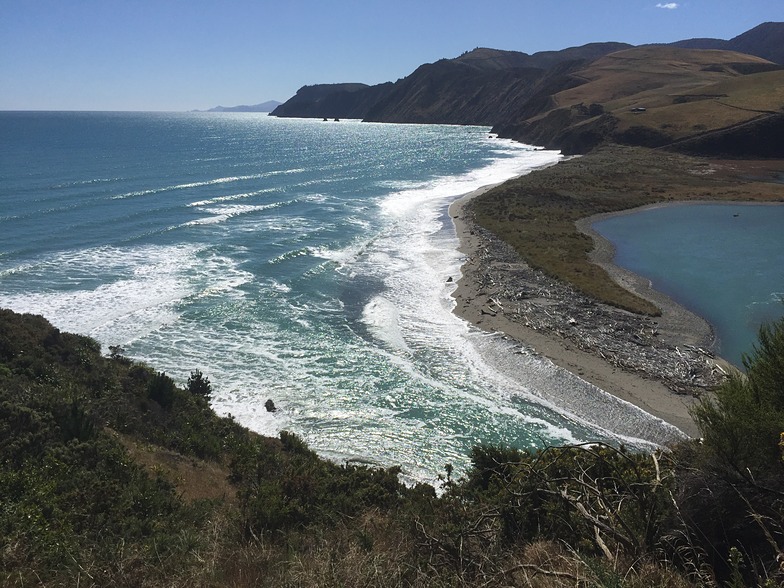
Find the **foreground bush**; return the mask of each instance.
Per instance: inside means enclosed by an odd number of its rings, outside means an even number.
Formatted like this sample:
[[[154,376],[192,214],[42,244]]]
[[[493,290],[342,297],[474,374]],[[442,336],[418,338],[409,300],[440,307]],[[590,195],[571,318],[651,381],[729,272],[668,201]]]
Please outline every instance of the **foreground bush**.
[[[41,318],[0,312],[0,586],[95,586],[710,586],[777,585],[782,578],[782,455],[780,449],[784,340],[782,322],[766,329],[742,373],[694,410],[706,440],[646,454],[598,443],[530,451],[484,446],[472,450],[470,467],[462,479],[455,480],[449,467],[438,493],[430,486],[405,487],[398,480],[399,470],[342,465],[321,460],[297,436],[283,431],[278,439],[260,437],[209,410],[210,381],[196,369],[183,389],[162,373],[124,358],[117,347],[105,358],[94,340],[59,332]]]
[[[751,585],[782,579],[784,560],[784,466],[781,441],[784,437],[784,318],[760,329],[758,342],[751,353],[743,357],[745,373],[735,372],[713,397],[705,397],[692,411],[703,436],[702,445],[681,448],[677,454],[682,482],[679,487],[678,504],[692,525],[692,542],[703,555],[703,560],[721,575],[737,577]]]

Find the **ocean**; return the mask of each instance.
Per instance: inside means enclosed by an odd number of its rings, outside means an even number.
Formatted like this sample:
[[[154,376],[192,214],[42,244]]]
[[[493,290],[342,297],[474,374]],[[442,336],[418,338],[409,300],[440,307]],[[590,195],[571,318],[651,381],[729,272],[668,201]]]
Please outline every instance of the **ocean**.
[[[714,329],[717,353],[738,367],[742,367],[742,356],[752,352],[761,325],[775,321],[784,316],[784,206],[777,204],[766,205],[754,204],[703,203],[699,204],[683,204],[650,208],[606,219],[592,224],[593,228],[616,245],[615,263],[651,280],[652,286],[708,321]]]
[[[462,258],[447,207],[457,196],[559,160],[561,154],[494,138],[485,127],[381,124],[276,118],[252,113],[154,113],[0,112],[0,307],[46,316],[57,328],[94,337],[107,353],[111,345],[184,383],[192,370],[199,369],[213,382],[215,410],[261,433],[275,435],[285,429],[300,435],[317,453],[337,461],[353,459],[384,466],[400,465],[405,479],[433,482],[449,462],[459,474],[466,467],[471,446],[490,443],[526,448],[596,440],[646,447],[679,434],[672,427],[609,395],[503,337],[480,332],[452,314],[454,282],[459,278]],[[279,410],[267,413],[263,405],[270,398]]]

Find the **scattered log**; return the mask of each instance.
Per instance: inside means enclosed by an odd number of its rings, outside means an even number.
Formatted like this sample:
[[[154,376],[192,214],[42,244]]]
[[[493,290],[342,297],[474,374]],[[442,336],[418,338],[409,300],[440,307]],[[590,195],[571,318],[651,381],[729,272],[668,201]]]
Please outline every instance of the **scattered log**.
[[[513,249],[475,223],[470,215],[464,215],[464,219],[471,227],[471,232],[482,240],[475,266],[464,267],[464,275],[478,284],[490,303],[480,308],[483,315],[496,316],[500,311],[508,319],[532,329],[557,335],[582,350],[594,354],[616,367],[663,383],[677,394],[699,395],[703,390],[715,388],[726,377],[726,373],[716,362],[712,353],[699,346],[670,344],[661,338],[656,321],[650,317],[633,314],[599,302],[577,291],[568,284],[553,279],[525,264]]]

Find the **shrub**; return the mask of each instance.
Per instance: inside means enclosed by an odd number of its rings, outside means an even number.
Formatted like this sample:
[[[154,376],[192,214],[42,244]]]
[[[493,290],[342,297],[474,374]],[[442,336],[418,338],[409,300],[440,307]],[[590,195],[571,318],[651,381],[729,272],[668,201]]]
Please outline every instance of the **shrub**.
[[[187,388],[189,392],[198,398],[204,399],[208,403],[212,398],[212,386],[210,380],[203,375],[198,369],[191,372],[187,382]]]
[[[781,434],[784,430],[784,318],[770,325],[763,325],[760,329],[758,342],[751,353],[742,358],[746,373],[736,372],[716,392],[714,397],[705,397],[692,409],[692,414],[702,434],[705,445],[720,461],[723,466],[730,469],[742,478],[765,476],[773,470],[781,471],[781,464],[779,443]]]
[[[158,372],[150,381],[147,388],[147,397],[152,400],[158,403],[162,408],[166,409],[170,408],[174,400],[176,393],[176,387],[173,381],[163,372]]]
[[[680,447],[677,452],[679,487],[677,499],[687,532],[717,574],[732,585],[739,585],[741,573],[747,585],[756,585],[781,575],[778,562],[784,561],[784,466],[782,462],[780,442],[784,424],[784,318],[760,329],[758,343],[742,360],[747,373],[736,372],[710,397],[703,398],[693,409],[692,413],[703,437],[702,443]],[[745,564],[739,565],[741,553]]]

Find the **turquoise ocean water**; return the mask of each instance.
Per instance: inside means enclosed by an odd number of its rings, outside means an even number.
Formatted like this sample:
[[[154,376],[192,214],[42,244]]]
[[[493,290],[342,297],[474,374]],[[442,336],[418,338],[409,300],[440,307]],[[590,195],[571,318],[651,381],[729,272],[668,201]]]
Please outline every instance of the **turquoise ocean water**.
[[[615,244],[617,264],[650,279],[653,286],[707,320],[713,326],[717,340],[717,352],[740,368],[742,354],[751,352],[761,325],[784,316],[784,206],[777,204],[769,205],[711,204],[674,205],[647,209],[593,223],[593,228]]]
[[[559,159],[559,154],[489,137],[487,128],[277,119],[257,113],[10,113],[0,113],[0,306],[44,315],[59,328],[92,336],[104,346],[121,345],[128,356],[142,360],[182,382],[198,367],[214,382],[214,408],[259,432],[274,435],[284,428],[300,434],[315,451],[336,460],[358,458],[384,465],[401,465],[407,478],[432,481],[448,462],[464,468],[470,448],[477,443],[501,443],[521,447],[599,439],[642,445],[672,438],[674,429],[499,337],[482,333],[452,315],[452,294],[462,261],[447,207],[457,196]],[[268,398],[280,408],[274,415],[263,408]]]

